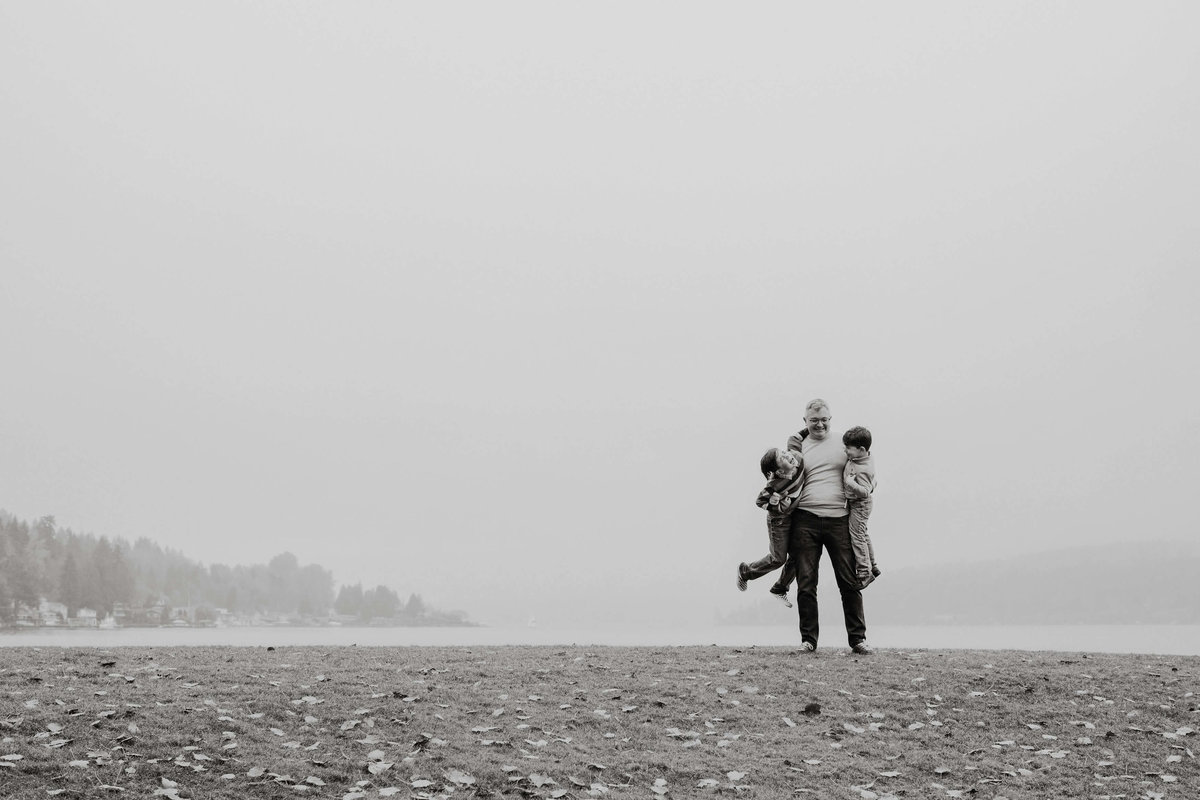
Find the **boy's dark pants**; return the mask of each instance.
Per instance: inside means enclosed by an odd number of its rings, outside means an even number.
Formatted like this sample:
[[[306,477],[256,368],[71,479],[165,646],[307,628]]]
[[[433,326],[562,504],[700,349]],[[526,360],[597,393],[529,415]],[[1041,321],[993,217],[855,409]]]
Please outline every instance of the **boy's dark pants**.
[[[822,517],[801,509],[792,511],[788,549],[790,562],[794,562],[797,586],[797,607],[802,640],[817,646],[819,631],[819,621],[817,596],[818,570],[822,548],[828,551],[840,593],[849,645],[852,647],[866,638],[866,626],[862,598],[856,574],[856,562],[849,529],[848,516],[834,517]]]
[[[785,567],[776,584],[770,590],[777,594],[786,594],[794,573],[794,567],[788,559],[788,546],[790,534],[790,515],[769,515],[768,520],[769,552],[766,556],[748,564],[742,574],[747,581],[761,577],[778,568]]]

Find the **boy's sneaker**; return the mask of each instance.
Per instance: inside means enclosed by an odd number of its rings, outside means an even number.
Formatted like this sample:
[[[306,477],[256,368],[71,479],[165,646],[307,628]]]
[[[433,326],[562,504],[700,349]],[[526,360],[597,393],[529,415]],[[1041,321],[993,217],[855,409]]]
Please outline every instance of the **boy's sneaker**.
[[[737,587],[739,591],[746,591],[747,587],[747,579],[745,576],[745,572],[747,565],[743,562],[738,565],[737,574]]]
[[[881,570],[877,567],[872,567],[872,573],[874,577],[879,577],[881,574]]]
[[[798,652],[802,654],[807,654],[814,653],[816,649],[815,645],[812,642],[804,641],[800,646]]]
[[[854,654],[863,655],[870,655],[874,652],[872,647],[865,641],[860,641],[852,646],[851,649]]]
[[[792,608],[793,604],[790,600],[787,594],[773,592],[770,592],[771,596],[777,599],[787,608]]]

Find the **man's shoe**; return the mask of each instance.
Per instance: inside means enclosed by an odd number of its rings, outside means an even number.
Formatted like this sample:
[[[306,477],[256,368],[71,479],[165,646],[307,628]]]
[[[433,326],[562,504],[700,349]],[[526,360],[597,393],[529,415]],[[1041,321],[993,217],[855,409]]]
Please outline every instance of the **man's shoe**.
[[[798,652],[802,654],[807,654],[814,653],[816,649],[815,645],[812,642],[805,641],[801,644]]]
[[[744,574],[747,566],[744,562],[738,565],[737,574],[737,587],[739,591],[746,591],[747,587],[747,579]]]
[[[870,655],[874,652],[872,647],[865,641],[860,641],[852,646],[851,649],[854,654],[863,655]]]
[[[783,594],[774,592],[770,592],[771,596],[775,598],[781,602],[786,608],[792,608],[793,604],[790,600],[787,594]]]

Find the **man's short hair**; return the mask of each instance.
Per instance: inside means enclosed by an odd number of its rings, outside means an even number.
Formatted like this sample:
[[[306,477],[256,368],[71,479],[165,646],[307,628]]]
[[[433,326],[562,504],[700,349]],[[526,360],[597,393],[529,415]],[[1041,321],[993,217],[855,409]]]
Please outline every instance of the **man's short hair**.
[[[805,418],[807,419],[808,415],[823,408],[829,410],[828,404],[822,399],[818,398],[810,401],[806,406],[805,411]]]
[[[869,451],[872,444],[872,434],[867,428],[860,426],[856,426],[847,430],[843,435],[843,444],[847,446],[856,446],[861,447]]]

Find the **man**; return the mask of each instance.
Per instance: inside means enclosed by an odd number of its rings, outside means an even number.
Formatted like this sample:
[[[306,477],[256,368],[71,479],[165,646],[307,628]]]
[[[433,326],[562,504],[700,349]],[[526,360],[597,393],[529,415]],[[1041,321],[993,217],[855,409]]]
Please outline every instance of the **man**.
[[[799,451],[803,456],[804,482],[799,498],[794,503],[789,532],[789,559],[793,561],[796,571],[799,626],[802,638],[801,652],[816,651],[819,632],[817,589],[819,565],[822,549],[828,551],[841,597],[848,642],[853,652],[867,656],[873,651],[866,641],[866,627],[862,598],[856,575],[856,563],[850,535],[843,477],[847,456],[839,434],[830,431],[831,414],[828,404],[819,398],[807,403],[805,414],[808,435],[799,432],[788,439],[788,448]]]

